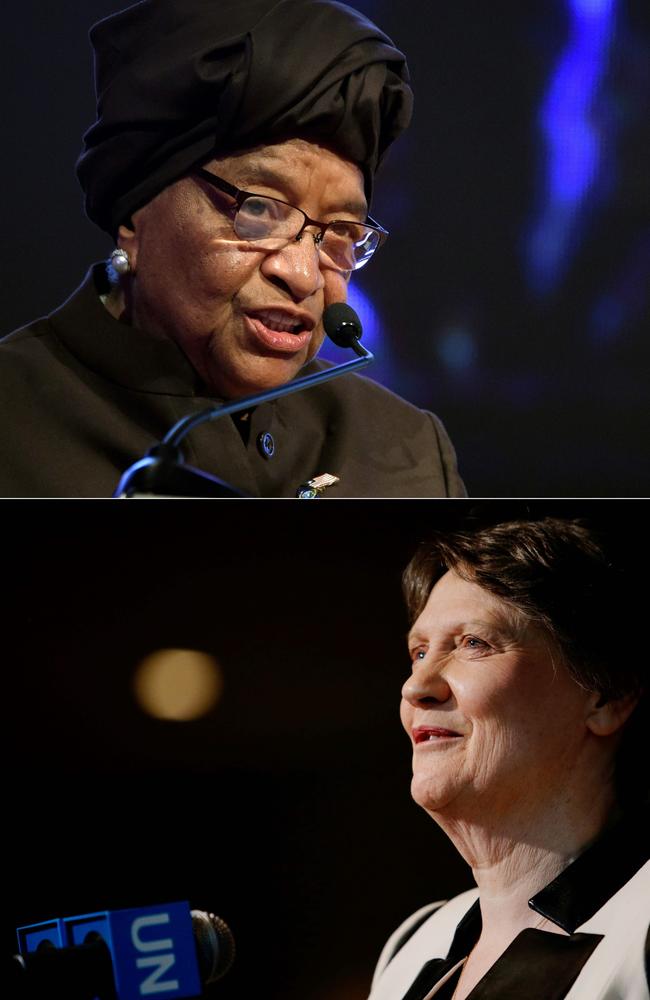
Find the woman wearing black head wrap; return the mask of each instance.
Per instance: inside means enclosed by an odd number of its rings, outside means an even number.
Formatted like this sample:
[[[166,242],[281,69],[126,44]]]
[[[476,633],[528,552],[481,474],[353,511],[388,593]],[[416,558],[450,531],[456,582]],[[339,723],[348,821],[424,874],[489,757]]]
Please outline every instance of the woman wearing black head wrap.
[[[216,155],[298,136],[323,141],[362,169],[368,200],[376,167],[388,146],[410,122],[412,101],[405,59],[388,38],[358,12],[330,0],[229,0],[147,0],[94,26],[90,35],[95,51],[99,118],[88,132],[78,169],[90,219],[113,234],[130,213],[198,162]]]
[[[110,267],[96,266],[80,290],[59,311],[3,341],[7,396],[25,399],[25,372],[44,387],[40,398],[57,446],[39,433],[0,444],[5,453],[3,495],[112,495],[121,472],[158,440],[180,416],[204,409],[216,400],[240,397],[288,382],[313,360],[323,339],[322,314],[328,304],[345,300],[350,273],[366,263],[387,234],[368,214],[374,174],[388,146],[410,121],[411,97],[405,60],[386,35],[358,12],[332,0],[145,0],[97,24],[90,33],[96,59],[97,121],[87,132],[78,170],[89,217],[117,240]],[[186,451],[192,463],[255,496],[294,496],[300,484],[326,472],[339,478],[331,496],[440,496],[464,494],[451,446],[438,418],[414,408],[366,379],[349,376],[260,407],[235,420],[221,420],[192,432]]]

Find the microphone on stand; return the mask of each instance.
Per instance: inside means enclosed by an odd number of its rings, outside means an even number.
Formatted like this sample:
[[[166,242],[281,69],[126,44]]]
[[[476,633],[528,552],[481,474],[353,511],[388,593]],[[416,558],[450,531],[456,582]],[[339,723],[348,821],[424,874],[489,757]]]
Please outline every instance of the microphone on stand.
[[[189,432],[201,424],[316,385],[370,364],[374,359],[373,354],[361,345],[362,327],[357,313],[347,303],[335,303],[328,307],[323,314],[323,324],[326,333],[337,346],[351,349],[358,355],[355,359],[292,381],[276,388],[207,409],[181,419],[174,425],[161,442],[153,446],[142,459],[132,465],[122,476],[113,497],[118,498],[130,498],[136,496],[201,497],[246,497],[250,496],[218,478],[191,466],[185,465],[180,443]]]
[[[52,920],[18,929],[20,954],[14,955],[5,970],[1,994],[15,1000],[46,1000],[50,997],[64,997],[68,1000],[139,1000],[143,997],[188,998],[202,995],[202,987],[220,979],[230,968],[234,959],[235,947],[232,933],[225,921],[211,913],[190,909],[186,902],[133,909],[108,911]]]

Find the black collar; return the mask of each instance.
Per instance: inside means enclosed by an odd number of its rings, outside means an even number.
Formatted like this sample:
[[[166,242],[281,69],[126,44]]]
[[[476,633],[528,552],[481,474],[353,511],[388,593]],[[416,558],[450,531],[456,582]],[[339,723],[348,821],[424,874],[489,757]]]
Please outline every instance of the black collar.
[[[472,1000],[520,1000],[524,996],[529,1000],[562,1000],[602,937],[598,934],[575,933],[576,928],[585,922],[638,871],[648,858],[647,814],[624,816],[588,847],[557,877],[529,901],[531,908],[567,931],[570,938],[531,928],[522,931],[472,992]],[[472,950],[480,935],[482,926],[480,904],[477,899],[458,924],[447,957],[427,960],[402,1000],[421,1000],[439,980]]]
[[[650,841],[647,813],[627,814],[610,826],[550,883],[529,900],[529,906],[538,913],[571,934],[595,914],[646,862],[650,854]],[[482,928],[479,901],[476,901],[459,924],[448,957],[459,961],[476,942]]]
[[[78,362],[103,378],[123,387],[141,392],[184,397],[208,396],[196,372],[179,347],[170,339],[152,336],[113,318],[100,300],[100,295],[110,290],[106,274],[105,264],[99,263],[90,268],[82,285],[64,304],[50,314],[49,321],[58,338]]]
[[[612,826],[585,850],[555,879],[528,901],[531,908],[570,933],[589,919],[637,872],[648,859],[649,853],[648,818],[645,813],[627,815]]]
[[[116,320],[103,305],[100,296],[110,291],[105,262],[91,266],[82,284],[66,302],[49,315],[48,320],[59,341],[76,360],[102,378],[125,388],[148,394],[205,399],[207,406],[223,402],[207,388],[179,346],[171,338],[153,336],[137,328]],[[296,374],[296,378],[328,367],[329,363],[313,359]],[[276,401],[261,406],[275,406]]]

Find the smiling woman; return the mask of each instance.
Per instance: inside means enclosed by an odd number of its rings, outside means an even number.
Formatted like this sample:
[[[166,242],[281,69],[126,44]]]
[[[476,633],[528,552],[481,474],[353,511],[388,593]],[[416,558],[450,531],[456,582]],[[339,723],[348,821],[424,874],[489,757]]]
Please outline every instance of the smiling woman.
[[[405,594],[413,623],[409,636],[411,672],[402,689],[401,719],[412,746],[412,796],[445,832],[473,871],[477,887],[449,902],[425,907],[398,929],[386,945],[375,974],[371,1000],[405,1000],[522,997],[537,1000],[649,997],[644,955],[650,908],[646,791],[635,768],[647,724],[647,681],[644,663],[636,656],[620,656],[621,631],[640,611],[629,559],[599,527],[578,521],[548,518],[517,520],[434,537],[417,552],[404,575]]]
[[[414,626],[413,673],[403,687],[402,721],[414,744],[412,795],[432,816],[444,809],[445,824],[455,818],[477,823],[486,811],[505,817],[516,800],[518,820],[530,813],[530,820],[540,829],[540,815],[554,822],[561,820],[557,791],[571,774],[584,795],[572,794],[579,815],[588,816],[594,804],[591,785],[576,773],[578,768],[593,776],[599,786],[607,788],[610,766],[609,756],[593,755],[599,746],[584,741],[582,719],[588,732],[596,726],[599,733],[616,719],[603,723],[596,705],[601,695],[579,686],[561,664],[561,651],[553,645],[547,633],[479,586],[449,570],[438,580]],[[446,751],[444,760],[430,756],[437,751]],[[626,700],[627,712],[634,707],[635,699]],[[612,803],[607,799],[602,804],[608,813]]]

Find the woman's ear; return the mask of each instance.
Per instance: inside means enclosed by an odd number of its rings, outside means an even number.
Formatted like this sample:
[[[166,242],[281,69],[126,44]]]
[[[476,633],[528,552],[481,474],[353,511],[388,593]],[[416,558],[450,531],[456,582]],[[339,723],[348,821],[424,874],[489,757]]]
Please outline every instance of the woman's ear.
[[[130,272],[135,274],[137,267],[138,244],[139,242],[136,229],[131,221],[131,226],[121,224],[118,229],[116,244],[119,248],[125,251],[128,255],[130,266]]]
[[[631,714],[638,703],[639,699],[639,694],[629,694],[620,698],[607,700],[600,694],[594,693],[593,703],[586,720],[588,728],[597,736],[609,736],[620,730]]]

